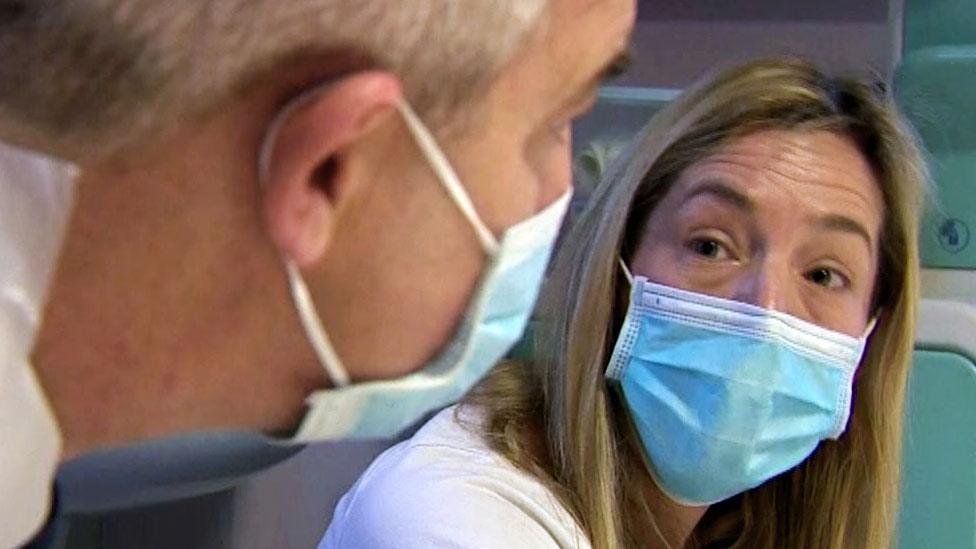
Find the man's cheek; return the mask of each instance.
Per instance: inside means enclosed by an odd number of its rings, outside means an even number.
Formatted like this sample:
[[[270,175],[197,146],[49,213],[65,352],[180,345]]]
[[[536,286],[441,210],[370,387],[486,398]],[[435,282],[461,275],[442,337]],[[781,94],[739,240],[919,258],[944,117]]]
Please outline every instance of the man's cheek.
[[[550,130],[531,148],[527,160],[539,183],[537,198],[537,208],[544,207],[565,193],[572,183],[571,154],[571,133],[568,125],[557,130]]]

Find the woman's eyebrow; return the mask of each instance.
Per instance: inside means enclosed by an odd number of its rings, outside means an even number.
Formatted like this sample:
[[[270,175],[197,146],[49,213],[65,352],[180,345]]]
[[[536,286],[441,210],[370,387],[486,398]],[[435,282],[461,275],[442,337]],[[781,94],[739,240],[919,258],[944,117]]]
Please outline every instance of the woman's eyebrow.
[[[683,203],[686,203],[700,196],[710,196],[746,213],[751,213],[755,211],[756,207],[754,202],[748,195],[721,181],[717,180],[708,180],[699,184],[684,198]]]
[[[823,230],[843,232],[860,236],[867,244],[873,250],[873,240],[868,230],[859,222],[849,217],[838,214],[828,214],[823,216],[817,217],[814,221],[815,226]]]
[[[746,213],[751,213],[755,211],[756,205],[748,195],[719,180],[707,180],[697,185],[685,197],[681,203],[686,203],[700,196],[712,197]],[[817,228],[824,230],[849,233],[861,237],[873,250],[873,240],[869,232],[863,224],[850,217],[839,214],[827,214],[813,219],[813,223]]]

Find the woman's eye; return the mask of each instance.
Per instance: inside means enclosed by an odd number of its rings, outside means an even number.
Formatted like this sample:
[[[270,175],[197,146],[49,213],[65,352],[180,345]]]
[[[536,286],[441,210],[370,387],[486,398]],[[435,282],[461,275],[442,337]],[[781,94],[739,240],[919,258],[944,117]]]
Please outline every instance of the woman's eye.
[[[835,270],[830,268],[823,267],[811,270],[807,273],[806,278],[815,284],[827,288],[834,289],[844,287],[848,285],[846,277]]]
[[[689,248],[698,255],[711,259],[720,260],[729,258],[730,255],[726,247],[715,239],[710,239],[705,238],[701,239],[694,239],[689,244]]]

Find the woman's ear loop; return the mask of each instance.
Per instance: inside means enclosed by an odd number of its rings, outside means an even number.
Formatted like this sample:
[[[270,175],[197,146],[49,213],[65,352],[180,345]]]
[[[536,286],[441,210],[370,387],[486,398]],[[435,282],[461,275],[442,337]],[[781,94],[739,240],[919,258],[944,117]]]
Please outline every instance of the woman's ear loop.
[[[881,314],[880,308],[870,320],[866,326],[865,330],[862,336],[862,338],[866,340],[873,332],[876,327]]]
[[[629,285],[633,286],[633,278],[632,274],[623,259],[623,258],[618,256],[618,263],[627,281],[628,281]]]

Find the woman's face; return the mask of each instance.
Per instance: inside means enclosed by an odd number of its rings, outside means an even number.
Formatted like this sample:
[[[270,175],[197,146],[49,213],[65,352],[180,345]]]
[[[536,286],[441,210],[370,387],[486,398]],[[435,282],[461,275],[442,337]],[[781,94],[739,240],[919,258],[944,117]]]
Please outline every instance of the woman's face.
[[[737,138],[686,169],[650,215],[631,266],[635,273],[657,283],[756,305],[789,314],[839,332],[859,337],[867,325],[879,260],[879,241],[885,203],[870,165],[849,138],[825,131],[768,130]]]

